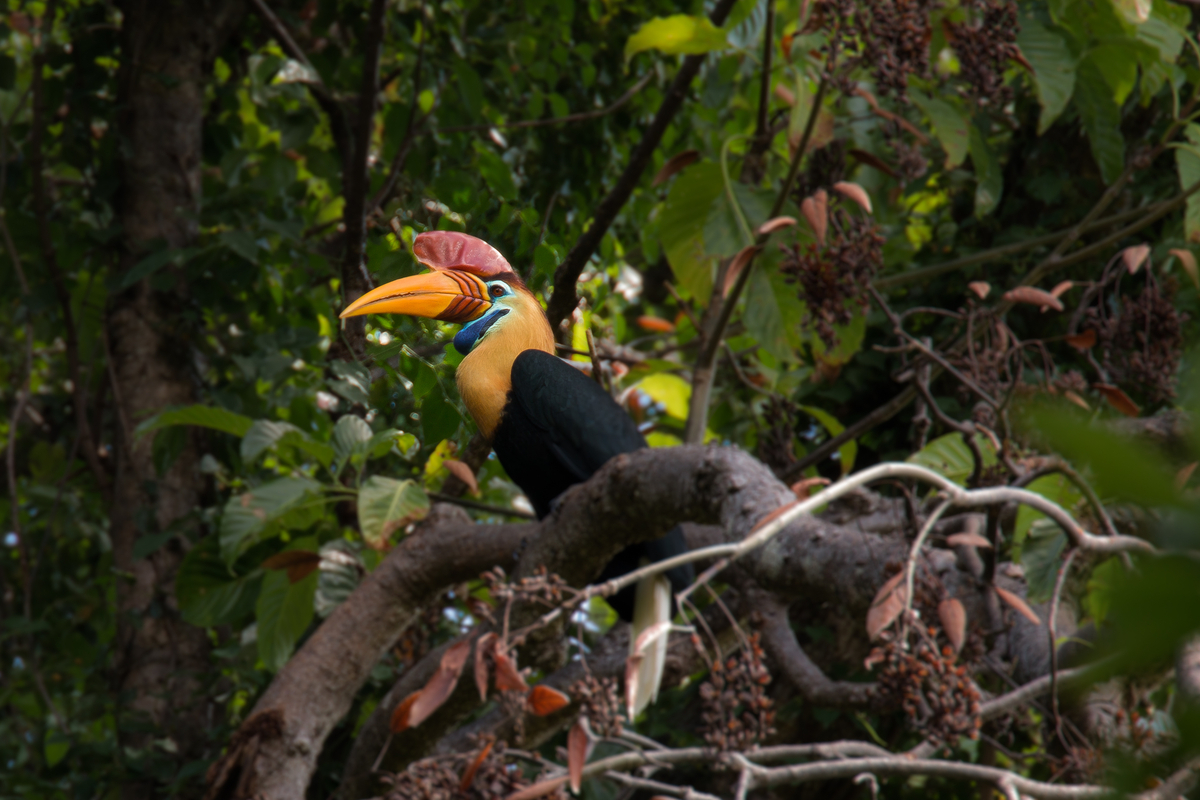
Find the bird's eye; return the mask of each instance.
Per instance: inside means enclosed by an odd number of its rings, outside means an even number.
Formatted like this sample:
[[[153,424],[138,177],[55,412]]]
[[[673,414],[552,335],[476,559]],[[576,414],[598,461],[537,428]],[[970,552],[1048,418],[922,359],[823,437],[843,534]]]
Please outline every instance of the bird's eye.
[[[490,292],[491,296],[496,297],[504,296],[505,292],[504,287],[498,284],[490,286]]]

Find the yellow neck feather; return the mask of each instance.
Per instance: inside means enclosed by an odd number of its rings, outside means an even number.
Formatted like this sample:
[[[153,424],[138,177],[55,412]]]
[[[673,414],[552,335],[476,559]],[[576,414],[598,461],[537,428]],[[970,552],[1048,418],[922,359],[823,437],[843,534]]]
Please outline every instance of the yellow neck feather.
[[[554,354],[553,334],[544,313],[534,297],[525,291],[518,290],[508,304],[511,308],[509,318],[496,323],[461,362],[456,372],[456,379],[461,397],[482,434],[490,441],[498,424],[511,387],[511,373],[513,364],[518,355],[526,350],[535,349]]]

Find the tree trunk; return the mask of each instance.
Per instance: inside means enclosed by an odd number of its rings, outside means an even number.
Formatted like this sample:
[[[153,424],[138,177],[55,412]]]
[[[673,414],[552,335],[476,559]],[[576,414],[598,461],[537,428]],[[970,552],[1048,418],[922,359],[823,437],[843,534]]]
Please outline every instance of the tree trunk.
[[[152,435],[134,441],[131,430],[141,419],[168,406],[195,402],[197,395],[189,343],[192,339],[184,270],[178,271],[170,291],[157,291],[146,280],[111,298],[106,326],[115,391],[124,429],[110,525],[115,567],[128,578],[119,583],[118,653],[114,681],[123,699],[122,745],[131,757],[132,774],[122,793],[125,798],[161,797],[147,770],[160,777],[176,774],[179,765],[210,756],[207,732],[221,717],[204,686],[210,666],[207,634],[180,619],[174,596],[174,577],[184,553],[177,538],[143,558],[133,558],[137,539],[169,530],[185,531],[203,486],[197,466],[200,452],[195,434],[188,432],[172,463],[160,473],[155,467]],[[118,211],[123,233],[118,270],[123,273],[145,256],[155,242],[178,249],[195,241],[200,200],[201,142],[205,84],[217,49],[241,15],[241,0],[128,0],[122,3],[122,72],[120,78],[121,185]]]

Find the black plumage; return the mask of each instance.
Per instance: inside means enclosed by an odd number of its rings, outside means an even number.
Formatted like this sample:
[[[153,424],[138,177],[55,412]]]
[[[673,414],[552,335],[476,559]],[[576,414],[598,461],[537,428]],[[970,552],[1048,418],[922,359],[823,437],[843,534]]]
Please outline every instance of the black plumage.
[[[551,354],[537,350],[525,350],[515,359],[511,374],[512,387],[493,438],[494,451],[507,472],[529,498],[540,520],[550,513],[553,501],[572,485],[586,481],[612,457],[648,446],[633,421],[596,382]],[[622,575],[647,562],[655,562],[687,551],[681,529],[677,526],[657,540],[630,546],[613,558],[600,577],[601,581]],[[631,585],[608,600],[623,619],[632,620],[636,588]],[[669,570],[666,575],[677,593],[695,579],[691,565]]]

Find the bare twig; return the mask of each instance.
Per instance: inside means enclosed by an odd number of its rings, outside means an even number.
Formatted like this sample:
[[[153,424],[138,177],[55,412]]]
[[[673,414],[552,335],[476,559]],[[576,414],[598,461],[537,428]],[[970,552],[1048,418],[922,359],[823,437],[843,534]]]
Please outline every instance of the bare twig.
[[[439,492],[428,492],[429,497],[436,500],[453,504],[498,515],[530,520],[537,519],[534,514],[513,508],[508,508],[475,501],[460,497]]]

